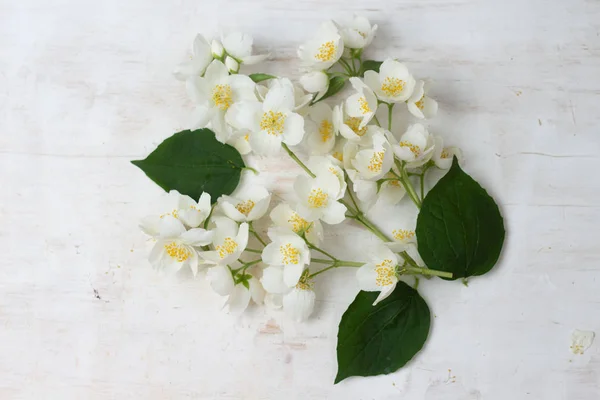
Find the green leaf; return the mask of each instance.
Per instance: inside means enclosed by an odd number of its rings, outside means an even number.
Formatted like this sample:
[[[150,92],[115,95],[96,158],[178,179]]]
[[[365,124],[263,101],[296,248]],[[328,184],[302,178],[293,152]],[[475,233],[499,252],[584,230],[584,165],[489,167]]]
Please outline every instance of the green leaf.
[[[362,64],[359,73],[360,76],[364,76],[364,73],[369,70],[372,70],[376,72],[379,72],[381,64],[384,62],[380,61],[370,60],[365,60]]]
[[[312,102],[313,104],[332,96],[336,94],[341,91],[344,87],[346,83],[347,79],[341,76],[335,76],[331,78],[330,77],[328,90],[326,92],[322,97]]]
[[[250,74],[249,77],[256,83],[271,79],[275,79],[277,77],[272,75],[261,73],[253,73],[255,74]]]
[[[402,367],[420,351],[428,336],[430,325],[430,312],[428,306],[415,289],[400,281],[389,297],[376,305],[372,305],[379,293],[361,291],[343,315],[339,326],[337,350],[338,372],[334,382],[337,383],[351,376],[369,376],[392,373]]]
[[[454,279],[485,274],[495,265],[501,252],[505,235],[503,220],[497,205],[482,187],[459,167],[458,161],[455,156],[451,169],[425,197],[417,220],[416,235],[418,239],[418,251],[428,267],[437,270],[452,272]]]
[[[214,203],[220,195],[229,194],[235,190],[239,182],[242,169],[246,167],[244,162],[237,150],[216,140],[214,132],[209,129],[201,129],[194,131],[185,130],[177,133],[164,141],[144,160],[131,161],[132,163],[142,169],[146,175],[166,191],[174,189],[197,200],[203,192],[209,192]]]

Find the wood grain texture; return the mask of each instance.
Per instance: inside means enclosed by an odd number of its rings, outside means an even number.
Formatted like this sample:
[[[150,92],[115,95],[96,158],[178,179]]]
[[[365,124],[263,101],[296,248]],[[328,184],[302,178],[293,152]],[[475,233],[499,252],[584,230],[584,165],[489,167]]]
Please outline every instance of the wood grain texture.
[[[600,2],[591,0],[447,0],[179,1],[0,0],[0,182],[0,390],[0,399],[377,399],[594,400],[600,397],[600,346],[596,342],[582,357],[569,353],[570,332],[577,328],[600,332],[600,253],[597,233],[600,220],[600,113]],[[297,76],[295,49],[324,18],[349,19],[355,11],[366,15],[381,28],[367,55],[377,58],[389,55],[404,59],[418,77],[431,77],[441,111],[430,129],[465,151],[465,169],[501,203],[508,236],[500,265],[490,275],[473,280],[467,289],[460,282],[424,281],[421,289],[435,316],[431,336],[423,352],[406,368],[389,376],[348,380],[334,387],[336,323],[358,290],[352,270],[323,274],[316,287],[318,301],[314,320],[299,326],[278,313],[255,308],[237,320],[219,311],[222,300],[203,282],[186,276],[167,278],[154,275],[145,258],[149,244],[136,227],[139,218],[151,212],[160,190],[128,161],[144,157],[165,137],[184,128],[190,107],[183,86],[170,75],[174,65],[183,60],[194,33],[240,30],[254,35],[259,48],[274,53],[262,71]],[[361,250],[377,240],[351,223],[327,229],[327,249],[360,260]],[[264,173],[260,176],[278,198],[290,198],[291,182],[300,169],[283,157],[252,160]],[[393,210],[378,210],[372,217],[387,231],[414,221],[414,212],[408,202]]]

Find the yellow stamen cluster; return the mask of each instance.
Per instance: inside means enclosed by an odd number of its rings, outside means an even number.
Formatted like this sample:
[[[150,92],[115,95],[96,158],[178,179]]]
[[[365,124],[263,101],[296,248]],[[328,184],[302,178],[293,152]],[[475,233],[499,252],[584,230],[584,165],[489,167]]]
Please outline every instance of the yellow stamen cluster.
[[[333,133],[333,125],[330,121],[326,120],[323,120],[320,125],[319,130],[319,132],[322,142],[326,142],[332,137]]]
[[[318,50],[317,54],[314,55],[315,59],[321,61],[325,62],[330,61],[334,58],[336,51],[336,47],[334,43],[334,41],[329,41],[322,44],[321,45]]]
[[[246,200],[239,203],[234,207],[238,210],[238,211],[246,216],[251,212],[255,205],[255,202],[251,200]]]
[[[174,217],[174,218],[178,218],[178,211],[177,209],[173,209],[173,211],[169,213],[167,213],[160,215],[160,217],[161,219],[165,217],[170,215]]]
[[[417,157],[421,154],[421,150],[420,147],[413,144],[407,141],[401,141],[398,146],[410,148],[408,149]]]
[[[338,177],[340,177],[340,171],[337,169],[333,167],[329,167],[328,170],[333,174]]]
[[[372,111],[367,101],[366,97],[363,96],[358,99],[359,107],[362,114],[366,114]]]
[[[408,230],[400,229],[398,230],[393,230],[392,234],[395,239],[401,241],[405,241],[414,237],[416,232]]]
[[[174,242],[170,242],[166,244],[165,243],[164,248],[168,255],[176,260],[176,261],[181,262],[186,261],[192,254],[191,250],[190,250],[185,246],[178,244]]]
[[[374,153],[367,168],[372,172],[380,172],[382,168],[384,157],[385,151],[380,151],[378,152],[374,152]]]
[[[446,159],[444,158],[450,158],[450,154],[448,150],[445,148],[444,148],[441,153],[440,158]]]
[[[246,141],[249,141],[249,134],[246,134],[244,137],[245,142]]]
[[[218,245],[216,246],[216,250],[218,253],[221,259],[223,259],[228,255],[229,255],[233,254],[236,250],[238,246],[237,242],[233,239],[230,237],[226,237],[222,245]]]
[[[319,189],[312,189],[312,190],[308,197],[308,204],[313,208],[319,208],[324,207],[327,205],[328,201],[328,194],[323,192],[322,189],[318,188]]]
[[[403,80],[393,77],[386,77],[384,81],[381,86],[381,91],[390,97],[394,97],[398,96],[403,92],[405,83]]]
[[[390,172],[383,176],[387,179],[391,179],[386,181],[389,185],[397,187],[400,187],[401,185],[400,181],[396,179],[392,179],[396,176],[392,173]]]
[[[581,355],[584,354],[584,346],[583,346],[579,344],[575,344],[570,346],[572,353]]]
[[[212,94],[212,99],[215,104],[218,108],[222,110],[226,110],[232,105],[233,101],[232,94],[233,94],[230,85],[224,84],[219,84],[214,87]]]
[[[304,232],[308,232],[309,228],[311,224],[308,221],[301,217],[295,212],[294,211],[288,220],[288,222],[292,224],[292,230],[296,233]]]
[[[423,95],[420,100],[415,103],[416,106],[421,110],[425,109],[424,108],[424,101],[425,97]]]
[[[344,123],[357,135],[362,137],[366,132],[367,130],[367,126],[360,128],[360,125],[362,121],[362,119],[358,117],[351,117],[346,119]]]
[[[281,112],[268,111],[264,113],[260,123],[260,129],[267,131],[268,135],[278,136],[282,135],[284,130],[284,124],[286,119],[285,115]]]
[[[280,246],[280,252],[283,258],[282,261],[284,265],[294,264],[298,264],[299,262],[300,251],[289,243]]]
[[[376,286],[388,286],[393,284],[393,278],[395,278],[395,269],[392,264],[392,260],[386,258],[382,263],[375,265],[375,272],[377,273],[376,282]]]
[[[309,278],[309,271],[305,270],[296,286],[294,286],[298,289],[303,290],[312,290],[313,284],[313,283]]]

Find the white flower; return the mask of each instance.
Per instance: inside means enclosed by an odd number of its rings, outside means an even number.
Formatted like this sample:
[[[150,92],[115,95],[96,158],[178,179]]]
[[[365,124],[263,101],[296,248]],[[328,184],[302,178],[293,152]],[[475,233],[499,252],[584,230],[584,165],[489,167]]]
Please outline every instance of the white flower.
[[[304,89],[299,85],[294,83],[292,84],[294,95],[294,105],[292,111],[293,111],[303,116],[305,116],[308,104],[312,101],[314,95],[305,93]],[[269,86],[261,85],[257,85],[257,94],[260,101],[264,102],[270,90],[274,88],[278,91],[282,83],[281,81],[282,78],[269,80]]]
[[[319,245],[323,238],[323,231],[322,224],[318,220],[310,222],[303,218],[286,203],[280,203],[270,212],[270,217],[275,226],[288,229],[299,235],[304,234],[309,242],[315,245]]]
[[[346,207],[337,201],[341,190],[338,178],[331,174],[323,174],[313,178],[302,175],[297,178],[294,184],[294,188],[299,200],[296,212],[308,221],[313,221],[320,219],[329,224],[337,224],[343,221],[345,218]]]
[[[290,230],[277,227],[271,227],[268,231],[268,235],[272,242],[265,247],[262,253],[262,259],[265,264],[269,265],[263,272],[263,284],[266,290],[270,292],[278,292],[269,290],[273,286],[269,286],[269,277],[273,270],[267,271],[272,268],[276,269],[279,268],[281,273],[279,275],[282,279],[285,286],[289,288],[294,286],[298,283],[306,265],[310,264],[310,251],[303,239]]]
[[[331,20],[323,23],[313,38],[299,47],[298,54],[304,67],[316,70],[326,70],[339,60],[343,53],[344,49],[344,44],[336,26]]]
[[[217,293],[222,296],[226,296],[230,294],[234,288],[235,284],[233,277],[232,272],[228,266],[224,265],[216,265],[216,266],[209,268],[206,275],[212,289]]]
[[[248,101],[255,101],[256,97],[254,92],[255,84],[248,76],[240,75],[230,75],[226,66],[220,60],[214,60],[208,67],[204,77],[195,76],[188,79],[186,86],[190,98],[197,104],[192,117],[192,128],[205,127],[209,120],[219,142],[225,143],[231,137],[231,129],[225,126],[225,118],[234,103]]]
[[[249,35],[235,32],[229,34],[222,38],[222,43],[228,55],[232,57],[241,64],[245,64],[250,65],[258,63],[268,58],[269,54],[257,55],[252,55],[253,38]]]
[[[297,322],[302,322],[308,319],[308,317],[312,314],[315,303],[315,293],[312,289],[311,285],[305,279],[300,282],[289,292],[283,296],[282,304],[285,313],[292,319]]]
[[[372,135],[378,127],[374,125],[361,126],[362,121],[363,119],[359,117],[351,117],[343,112],[343,105],[334,106],[332,116],[335,133],[339,132],[346,140],[364,145],[370,143],[370,139]]]
[[[392,148],[397,158],[405,162],[408,168],[415,168],[421,166],[429,161],[433,155],[434,149],[434,138],[422,124],[415,124],[408,127],[407,131],[402,136],[398,144],[393,144]]]
[[[308,119],[305,123],[306,137],[306,144],[311,154],[326,154],[330,152],[334,146],[336,138],[333,122],[332,109],[327,103],[318,103],[309,108]]]
[[[388,248],[397,253],[408,250],[412,246],[416,246],[417,240],[416,242],[415,230],[399,229],[392,230],[392,234],[394,241],[386,244]]]
[[[570,349],[573,354],[583,355],[585,351],[591,346],[594,340],[595,336],[595,332],[591,331],[584,331],[576,329],[571,333],[571,342]]]
[[[211,42],[211,51],[214,58],[221,59],[224,55],[225,51],[223,46],[221,42],[219,40],[215,39]]]
[[[232,271],[227,266],[219,265],[209,269],[207,273],[207,277],[214,291],[222,296],[228,296],[224,306],[228,308],[228,312],[235,315],[241,314],[248,306],[251,298],[257,304],[262,304],[264,300],[265,292],[260,283],[255,277],[250,274],[236,275],[236,279],[234,280]]]
[[[235,103],[230,109],[227,115],[228,122],[233,126],[239,129],[248,129],[252,132],[249,137],[250,147],[259,154],[273,154],[278,152],[282,142],[291,145],[296,145],[302,140],[304,133],[304,119],[292,111],[294,107],[294,87],[289,79],[278,79],[273,83],[262,104],[256,101]]]
[[[362,179],[356,170],[350,169],[346,171],[352,181],[354,190],[359,200],[364,204],[364,208],[367,210],[381,202],[384,207],[397,204],[404,196],[406,192],[399,180],[390,172],[383,176],[384,182],[379,182],[370,180]]]
[[[415,86],[415,80],[409,72],[405,65],[393,59],[386,59],[381,66],[379,73],[371,70],[364,73],[364,82],[375,92],[379,100],[390,103],[401,102],[408,100],[412,94]]]
[[[427,85],[423,80],[417,81],[411,96],[407,101],[407,106],[410,113],[416,117],[421,119],[428,118],[426,119],[432,118],[436,115],[438,108],[437,102],[426,95],[427,91]]]
[[[245,155],[251,153],[252,149],[249,142],[249,135],[252,133],[248,130],[235,130],[227,142],[229,144],[235,148],[241,155]]]
[[[341,162],[332,156],[311,156],[306,163],[308,167],[316,176],[325,175],[325,174],[334,176],[338,180],[340,189],[335,197],[339,199],[343,198],[345,194],[347,186],[343,169],[341,167]]]
[[[210,244],[214,236],[213,232],[198,228],[194,228],[187,231],[182,222],[170,215],[167,215],[162,218],[160,226],[160,232],[156,243],[149,256],[149,261],[155,269],[162,270],[177,271],[184,267],[190,267],[195,276],[197,274],[199,261],[197,252],[194,247],[204,246]]]
[[[202,35],[198,34],[195,38],[192,48],[193,54],[190,58],[190,60],[183,63],[178,66],[173,73],[177,79],[184,81],[185,80],[192,76],[198,76],[202,75],[207,67],[213,59],[213,56],[211,51],[211,47],[207,41]]]
[[[378,104],[376,96],[370,88],[359,78],[354,77],[349,79],[356,92],[347,98],[345,105],[345,112],[351,117],[360,118],[361,120],[358,128],[359,130],[363,128],[368,124],[375,114]]]
[[[362,178],[375,181],[382,178],[391,168],[394,161],[394,157],[389,143],[382,133],[377,133],[373,135],[372,143],[372,147],[358,151],[358,152],[352,161],[352,164],[360,174]]]
[[[379,291],[381,292],[373,304],[375,305],[386,298],[392,293],[396,286],[398,279],[396,272],[396,267],[398,263],[397,255],[384,245],[380,244],[371,255],[371,260],[359,268],[357,272],[357,279],[361,290],[368,291]]]
[[[230,264],[238,259],[247,246],[248,240],[249,227],[247,223],[242,223],[239,227],[235,221],[225,217],[216,217],[212,220],[216,226],[213,241],[215,250],[211,251],[205,251],[200,254],[207,262],[220,265],[225,265]]]
[[[369,45],[372,41],[377,30],[377,25],[372,26],[367,18],[361,16],[355,15],[351,23],[341,29],[340,34],[343,39],[344,45],[345,47],[353,49],[361,49]]]
[[[158,237],[160,233],[161,220],[168,215],[175,217],[184,223],[187,227],[196,228],[202,224],[210,213],[211,209],[211,199],[210,194],[203,192],[198,202],[194,201],[190,196],[182,195],[176,190],[171,190],[164,197],[163,213],[159,216],[149,216],[142,219],[140,226],[143,232],[153,237]]]
[[[319,99],[327,92],[329,85],[329,78],[327,74],[323,71],[313,71],[305,74],[300,78],[300,83],[305,90],[310,93],[314,93],[317,95],[314,96],[315,100]]]
[[[225,64],[227,68],[230,73],[235,74],[239,71],[240,65],[234,58],[227,56],[225,59]]]
[[[435,146],[435,150],[434,148],[432,159],[436,166],[441,169],[449,169],[451,166],[453,161],[453,157],[456,156],[460,162],[462,159],[462,153],[459,148],[455,147],[443,147],[443,139],[439,136],[434,137]]]
[[[235,221],[240,222],[247,222],[254,221],[264,216],[269,206],[271,196],[264,187],[250,184],[246,184],[240,186],[236,191],[229,196],[225,194],[219,198],[218,202],[224,214]]]

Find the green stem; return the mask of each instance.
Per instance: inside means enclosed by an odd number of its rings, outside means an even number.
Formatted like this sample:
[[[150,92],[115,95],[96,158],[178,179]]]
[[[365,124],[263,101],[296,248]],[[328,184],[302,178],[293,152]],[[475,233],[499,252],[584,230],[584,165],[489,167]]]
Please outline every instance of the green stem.
[[[307,244],[310,249],[313,249],[330,258],[331,258],[332,261],[337,261],[337,258],[333,256],[327,252],[323,250],[309,242],[305,238],[305,240]]]
[[[267,244],[254,229],[252,222],[249,222],[249,230],[263,246],[266,246]]]
[[[307,174],[313,178],[317,176],[304,164],[286,144],[282,142],[282,146],[284,149],[288,154],[298,165],[304,169]]]
[[[352,68],[348,63],[347,61],[342,58],[339,59],[340,64],[345,68],[349,75],[354,76],[355,76],[355,72]]]
[[[319,263],[324,264],[329,264],[334,262],[334,260],[330,260],[315,258],[311,258],[311,262]]]
[[[358,206],[357,202],[354,197],[354,196],[350,187],[350,182],[347,181],[349,180],[347,175],[346,173],[345,181],[346,179],[347,188],[347,192],[356,210],[359,210],[360,207]]]
[[[251,167],[246,166],[241,169],[243,170],[248,170],[252,171],[256,174],[258,175],[259,173],[257,170]]]
[[[394,103],[388,103],[388,130],[391,131],[392,125],[392,112],[394,105]]]
[[[404,166],[400,161],[396,159],[395,162],[400,172],[400,180],[404,187],[407,193],[416,206],[420,209],[421,207],[421,201],[412,184],[410,180],[406,170]]]
[[[402,271],[419,274],[427,276],[436,276],[444,278],[452,278],[453,274],[449,272],[434,270],[426,268],[420,267],[416,267],[408,266],[410,267],[406,267],[402,268]]]
[[[419,175],[420,184],[420,194],[421,202],[424,198],[424,182],[425,172],[424,172]]]
[[[262,254],[262,251],[260,250],[246,248],[245,251],[258,254]]]
[[[373,118],[375,122],[379,127],[381,127],[381,125],[376,115],[375,114]]]
[[[336,261],[330,266],[316,272],[308,276],[310,277],[307,278],[313,278],[318,275],[322,273],[335,268],[344,267],[360,267],[365,264],[360,262],[343,261],[340,260]]]

